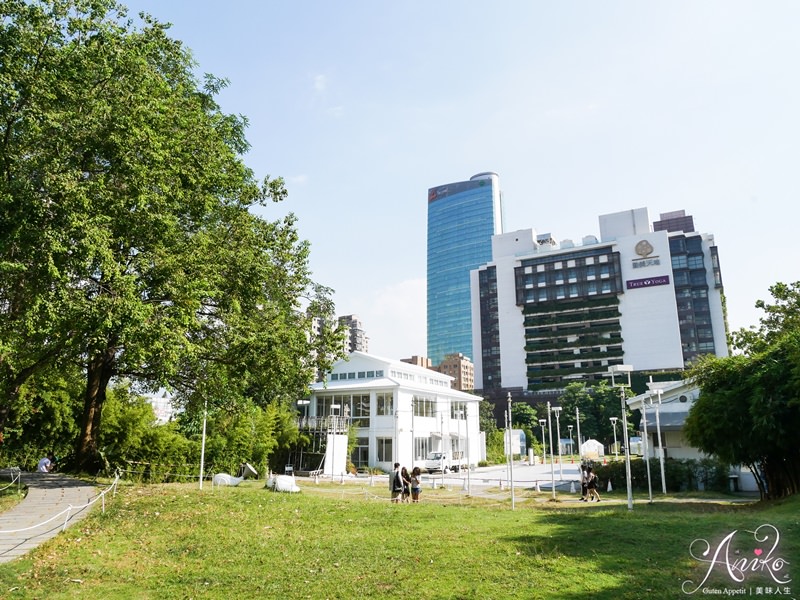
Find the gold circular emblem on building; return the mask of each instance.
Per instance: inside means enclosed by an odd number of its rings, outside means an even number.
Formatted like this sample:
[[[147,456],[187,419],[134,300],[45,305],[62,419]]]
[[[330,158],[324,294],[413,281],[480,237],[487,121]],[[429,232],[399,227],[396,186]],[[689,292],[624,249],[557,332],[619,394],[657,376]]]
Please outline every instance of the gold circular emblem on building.
[[[654,251],[654,247],[646,240],[641,240],[636,244],[635,248],[635,252],[642,257],[646,257]]]

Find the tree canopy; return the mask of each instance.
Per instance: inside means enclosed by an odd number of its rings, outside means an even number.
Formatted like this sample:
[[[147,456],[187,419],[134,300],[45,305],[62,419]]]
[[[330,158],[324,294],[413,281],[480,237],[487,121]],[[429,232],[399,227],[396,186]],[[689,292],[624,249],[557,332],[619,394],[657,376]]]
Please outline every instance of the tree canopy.
[[[723,358],[705,357],[691,369],[689,376],[699,384],[700,396],[690,411],[684,432],[690,442],[704,452],[715,455],[731,464],[748,465],[756,479],[763,498],[777,498],[797,493],[800,488],[800,447],[797,443],[797,432],[800,427],[800,283],[786,284],[779,283],[769,289],[777,301],[772,305],[759,301],[756,305],[765,310],[766,316],[760,320],[760,327],[737,331],[732,337],[743,354]]]
[[[311,335],[313,317],[333,317],[328,290],[312,282],[308,265],[309,244],[298,238],[293,215],[271,222],[252,214],[252,209],[287,197],[281,178],[258,181],[244,163],[246,118],[223,113],[215,98],[226,82],[208,75],[200,84],[190,52],[167,34],[167,26],[144,14],[138,27],[113,0],[0,0],[0,314],[0,404],[0,425],[32,376],[65,364],[79,364],[85,372],[83,411],[76,448],[77,465],[89,467],[95,459],[105,396],[110,380],[123,376],[145,388],[172,387],[188,408],[204,403],[231,407],[246,400],[265,404],[302,396],[317,370],[327,368],[339,355],[337,334]]]

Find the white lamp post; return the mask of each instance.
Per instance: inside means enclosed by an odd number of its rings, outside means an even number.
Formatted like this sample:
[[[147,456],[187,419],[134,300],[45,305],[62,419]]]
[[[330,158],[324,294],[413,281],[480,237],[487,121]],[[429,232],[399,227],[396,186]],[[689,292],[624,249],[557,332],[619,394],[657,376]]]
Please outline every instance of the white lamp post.
[[[552,408],[555,414],[557,422],[557,438],[558,446],[559,464],[559,468],[560,480],[563,480],[563,470],[562,447],[560,435],[560,423],[559,418],[560,412],[562,408],[558,406]]]
[[[332,431],[331,446],[331,479],[333,480],[334,476],[335,460],[335,449],[336,427],[336,418],[334,415],[334,409],[338,410],[341,406],[338,404],[331,404],[330,407],[331,427]]]
[[[614,446],[615,460],[618,460],[618,445],[617,440],[616,429],[618,417],[610,417],[610,421],[612,422],[614,435]]]
[[[507,395],[508,403],[508,428],[509,450],[509,464],[510,482],[511,498],[512,510],[515,510],[515,496],[514,489],[513,466],[513,456],[512,433],[511,434],[512,426],[512,399],[511,394],[509,391]]]
[[[626,477],[626,481],[628,505],[628,510],[632,510],[633,506],[632,488],[630,458],[630,447],[627,429],[627,408],[625,400],[625,383],[620,384],[620,398],[623,422],[623,436],[625,447]],[[608,368],[609,373],[612,378],[612,387],[615,386],[614,375],[620,373],[627,373],[628,378],[628,382],[627,386],[630,387],[630,374],[633,370],[633,367],[629,365],[613,365]]]
[[[204,459],[206,440],[207,409],[207,400],[205,400],[204,404],[203,425],[202,430],[201,453],[201,459],[199,481],[199,489],[202,490],[203,488],[204,466]],[[213,491],[213,485],[212,488]]]
[[[549,438],[550,446],[551,468],[551,475],[552,497],[554,501],[556,498],[555,479],[554,464],[553,443],[552,438],[551,405],[549,401],[547,402],[548,422]]]
[[[297,401],[298,406],[304,406],[304,422],[303,426],[308,428],[308,408],[310,403],[310,399],[301,399]],[[303,452],[303,447],[301,444],[300,460],[299,469],[303,468],[302,458]]]
[[[646,404],[643,398],[642,403],[642,419],[644,443],[644,453],[648,485],[649,504],[653,502],[652,497],[652,488],[650,467],[649,454],[649,444],[647,427]]]
[[[658,405],[655,410],[656,414],[656,420],[659,449],[659,457],[661,474],[662,488],[662,493],[667,494],[665,479],[664,460],[664,453],[662,439],[661,435],[659,414],[663,390],[657,388],[656,392],[658,399]],[[651,398],[651,404],[652,402],[652,396]]]
[[[579,410],[576,406],[576,413],[577,435],[577,441],[579,448],[579,456],[580,462],[582,465],[582,449],[581,442],[580,425]]]
[[[542,418],[538,420],[542,429],[542,447],[543,451],[542,464],[546,464],[546,442],[545,437],[546,423],[546,419]]]
[[[444,432],[444,428],[443,424],[444,414],[443,409],[440,413],[441,440],[440,464],[441,480],[441,487],[444,488],[444,471],[445,467],[444,462],[445,451]]]
[[[568,425],[570,444],[570,455],[574,457],[574,448],[572,435],[573,425]]]
[[[461,411],[465,421],[466,433],[467,457],[467,489],[468,495],[471,495],[471,473],[470,450],[469,425],[468,416],[468,405],[465,404],[463,410]]]

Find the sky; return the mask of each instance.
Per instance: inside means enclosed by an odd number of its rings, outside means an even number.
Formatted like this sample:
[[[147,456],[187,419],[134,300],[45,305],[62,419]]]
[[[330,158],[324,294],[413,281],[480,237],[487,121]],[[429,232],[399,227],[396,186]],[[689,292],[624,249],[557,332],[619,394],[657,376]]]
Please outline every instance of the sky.
[[[171,35],[192,50],[199,72],[227,78],[231,84],[218,98],[224,112],[247,116],[251,149],[243,159],[258,177],[284,177],[289,198],[258,212],[268,220],[295,213],[299,234],[310,242],[313,280],[333,289],[338,315],[358,314],[369,337],[369,353],[393,359],[426,354],[426,234],[427,189],[491,170],[499,174],[507,231],[531,228],[560,240],[599,234],[598,215],[647,206],[652,222],[665,212],[683,209],[694,218],[696,230],[714,235],[718,247],[731,330],[756,325],[762,313],[753,306],[758,299],[769,300],[771,284],[799,281],[797,234],[800,211],[800,35],[800,2],[723,0],[652,2],[575,0],[568,2],[441,0],[376,1],[132,0],[125,3],[133,17],[141,10],[172,26]]]

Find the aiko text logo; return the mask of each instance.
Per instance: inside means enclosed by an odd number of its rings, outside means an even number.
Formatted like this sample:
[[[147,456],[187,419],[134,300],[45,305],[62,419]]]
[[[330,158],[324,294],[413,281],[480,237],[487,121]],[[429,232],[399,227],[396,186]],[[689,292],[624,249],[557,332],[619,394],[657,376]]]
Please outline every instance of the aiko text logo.
[[[791,590],[788,586],[792,580],[787,569],[790,563],[779,554],[780,533],[777,528],[769,524],[763,524],[753,531],[745,530],[734,530],[715,545],[704,539],[696,539],[690,544],[689,551],[692,558],[705,565],[702,580],[687,580],[682,583],[682,591],[689,596],[695,593],[721,595],[764,595],[765,581],[770,590],[775,589],[778,594],[785,595],[791,594]],[[725,587],[719,587],[719,581],[725,582]],[[715,583],[715,587],[707,585],[711,580]],[[758,582],[757,587],[747,585]],[[719,575],[713,578],[714,573]]]

